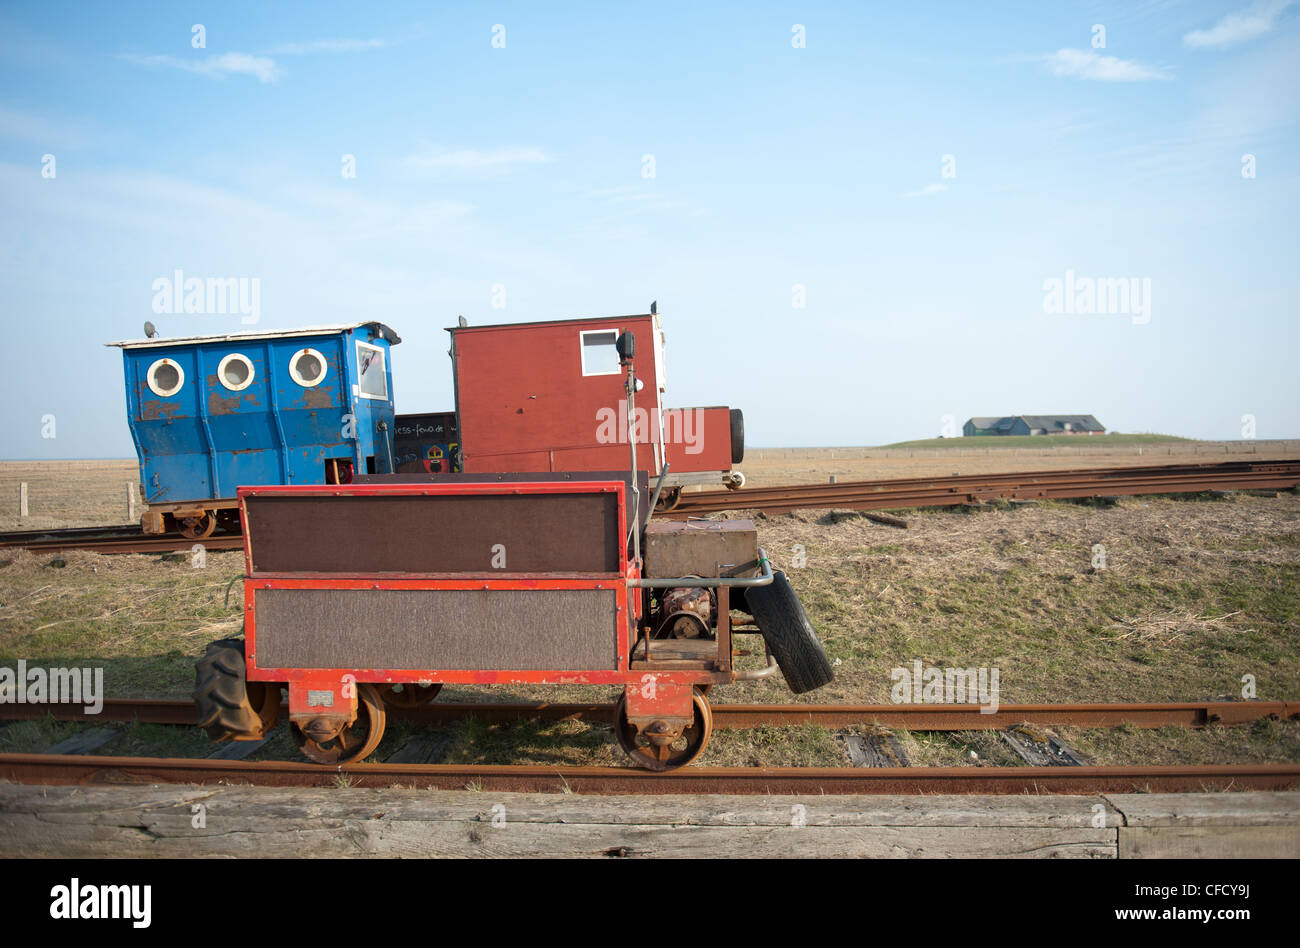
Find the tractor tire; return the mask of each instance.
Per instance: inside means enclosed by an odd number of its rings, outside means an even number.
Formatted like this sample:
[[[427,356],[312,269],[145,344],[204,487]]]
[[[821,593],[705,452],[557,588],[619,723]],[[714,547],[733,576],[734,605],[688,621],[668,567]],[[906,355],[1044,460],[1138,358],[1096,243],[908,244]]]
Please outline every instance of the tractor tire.
[[[743,461],[745,444],[744,435],[744,423],[743,414],[740,409],[731,409],[729,414],[730,426],[731,458],[731,464],[738,464]]]
[[[208,644],[205,654],[197,663],[194,696],[198,725],[215,741],[260,739],[274,726],[280,703],[280,688],[273,684],[247,681],[243,639],[225,639]]]
[[[783,572],[776,570],[772,584],[746,588],[746,601],[763,636],[768,649],[776,660],[791,690],[800,695],[833,681],[833,670],[807,615]]]

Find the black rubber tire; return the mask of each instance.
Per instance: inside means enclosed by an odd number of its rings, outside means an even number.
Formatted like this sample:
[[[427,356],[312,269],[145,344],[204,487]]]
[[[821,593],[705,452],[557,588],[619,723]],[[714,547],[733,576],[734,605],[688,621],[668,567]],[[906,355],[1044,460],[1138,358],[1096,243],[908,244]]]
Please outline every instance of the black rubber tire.
[[[278,687],[270,688],[262,682],[247,683],[243,639],[225,639],[208,644],[205,654],[197,663],[194,696],[198,725],[215,741],[261,738],[275,721],[267,719],[267,715],[278,713],[280,695]]]
[[[738,464],[743,461],[745,444],[744,435],[744,423],[743,414],[740,409],[730,409],[730,418],[731,464]]]
[[[773,583],[746,588],[746,600],[766,643],[768,649],[776,660],[791,690],[798,695],[828,684],[834,677],[832,667],[803,607],[783,572],[775,571]]]

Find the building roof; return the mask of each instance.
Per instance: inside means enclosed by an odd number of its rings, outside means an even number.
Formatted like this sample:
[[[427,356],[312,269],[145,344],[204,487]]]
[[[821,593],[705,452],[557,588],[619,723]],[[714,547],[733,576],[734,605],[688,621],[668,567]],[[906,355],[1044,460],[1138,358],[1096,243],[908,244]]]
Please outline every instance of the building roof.
[[[449,327],[445,330],[452,333],[483,330],[498,330],[508,328],[541,327],[554,327],[566,325],[613,324],[632,319],[643,319],[658,318],[658,314],[645,313],[603,317],[575,317],[556,320],[549,320],[507,323],[483,324]]]
[[[1017,415],[997,417],[973,417],[967,422],[979,430],[1005,431],[1011,429],[1018,420],[1022,420],[1031,429],[1041,429],[1048,432],[1063,432],[1067,430],[1066,425],[1071,425],[1069,430],[1080,431],[1105,432],[1104,428],[1093,415],[1064,414],[1060,415]]]
[[[128,349],[166,347],[180,344],[232,342],[261,339],[308,336],[331,335],[363,327],[373,327],[376,333],[391,344],[401,343],[400,337],[387,325],[374,321],[362,321],[349,323],[330,324],[281,330],[261,330],[238,333],[199,335],[186,337],[157,337],[105,343],[106,346]]]
[[[1022,419],[1031,428],[1041,428],[1047,431],[1065,431],[1068,424],[1072,430],[1089,431],[1105,431],[1093,415],[1076,415],[1027,415],[1015,416]]]

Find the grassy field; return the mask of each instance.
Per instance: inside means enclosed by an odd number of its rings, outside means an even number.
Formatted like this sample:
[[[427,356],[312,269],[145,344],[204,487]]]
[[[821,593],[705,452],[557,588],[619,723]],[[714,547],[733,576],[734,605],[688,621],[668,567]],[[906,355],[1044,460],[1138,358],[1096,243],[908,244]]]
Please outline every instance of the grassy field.
[[[809,511],[758,520],[761,542],[798,590],[837,670],[835,683],[808,695],[792,696],[782,680],[731,685],[713,692],[718,703],[890,703],[891,671],[920,659],[926,666],[998,668],[1001,702],[1228,700],[1241,697],[1243,675],[1253,675],[1259,700],[1300,699],[1300,496],[1259,497],[1237,494],[1217,499],[1129,498],[1109,507],[1060,503],[910,512],[908,531],[874,524],[855,514]],[[193,662],[208,641],[240,633],[242,554],[210,552],[200,569],[188,558],[4,552],[0,552],[0,665],[102,665],[109,696],[187,697],[193,683]],[[1099,763],[1300,760],[1300,723],[1289,722],[1199,731],[1067,731],[1063,736]],[[609,729],[572,722],[491,726],[471,720],[438,731],[439,757],[447,761],[621,763]],[[821,727],[717,731],[703,762],[720,765],[847,765],[839,735]],[[898,734],[905,751],[918,764],[1010,763],[1010,749],[991,733]],[[136,726],[104,753],[207,753],[211,748],[196,730]],[[447,687],[444,700],[611,700],[611,688],[491,688]],[[42,721],[0,727],[0,750],[38,750],[78,727]],[[258,756],[295,756],[285,728]],[[395,751],[410,733],[394,725],[376,757]],[[761,663],[761,641],[748,637],[741,667]],[[1096,545],[1104,547],[1105,569],[1095,567]]]

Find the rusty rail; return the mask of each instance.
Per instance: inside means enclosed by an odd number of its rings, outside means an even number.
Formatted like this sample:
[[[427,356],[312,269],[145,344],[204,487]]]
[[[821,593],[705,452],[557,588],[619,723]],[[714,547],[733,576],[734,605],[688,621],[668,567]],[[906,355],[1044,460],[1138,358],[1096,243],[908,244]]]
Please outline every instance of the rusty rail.
[[[1144,728],[1243,724],[1267,718],[1282,719],[1300,717],[1300,702],[1219,702],[1001,705],[994,713],[984,713],[975,705],[946,704],[832,705],[793,704],[759,705],[714,703],[710,706],[715,729],[758,727],[762,725],[810,725],[838,727],[872,724],[917,731],[992,730],[1023,723],[1103,728],[1129,725]],[[428,725],[450,723],[472,716],[491,724],[525,720],[550,721],[572,719],[612,723],[617,705],[600,703],[433,703],[417,709],[388,709],[390,719]],[[47,717],[62,721],[129,722],[184,726],[195,726],[195,708],[190,700],[106,699],[100,714],[87,715],[80,705],[0,704],[0,720],[23,720]],[[282,706],[282,716],[287,716],[287,706]]]
[[[195,544],[202,544],[207,551],[218,550],[242,549],[243,536],[226,534],[216,535],[200,540],[187,538],[177,534],[145,535],[139,527],[128,528],[77,528],[70,530],[26,531],[19,533],[0,533],[0,548],[23,548],[35,553],[61,552],[79,550],[107,554],[189,552]]]
[[[773,514],[802,509],[833,508],[866,510],[961,505],[997,500],[1060,499],[1255,489],[1294,489],[1300,482],[1300,460],[1236,461],[1213,464],[1187,464],[1144,467],[1124,467],[900,479],[742,489],[738,491],[708,491],[683,495],[675,510],[662,515],[678,519],[726,510],[754,509]]]
[[[37,784],[162,783],[202,784],[239,782],[260,786],[298,787],[337,786],[342,778],[351,786],[379,788],[393,786],[461,790],[467,787],[496,792],[571,792],[601,794],[657,793],[688,794],[901,794],[1199,792],[1217,790],[1286,790],[1300,787],[1300,764],[1086,767],[725,768],[693,767],[658,775],[633,768],[575,766],[354,764],[334,768],[298,762],[0,754],[0,780]]]

